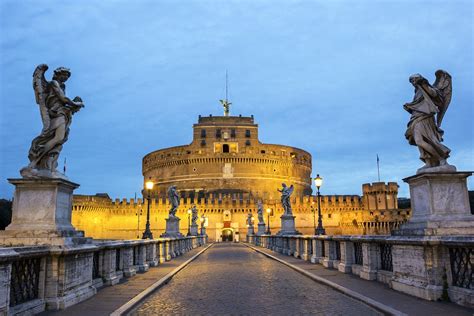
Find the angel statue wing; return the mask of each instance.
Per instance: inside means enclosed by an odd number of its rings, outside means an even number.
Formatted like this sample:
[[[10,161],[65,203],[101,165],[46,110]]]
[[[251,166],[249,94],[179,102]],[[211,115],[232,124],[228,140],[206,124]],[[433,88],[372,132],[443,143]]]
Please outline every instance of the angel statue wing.
[[[291,195],[293,193],[294,189],[293,183],[288,190],[288,195]]]
[[[438,90],[440,101],[438,105],[439,111],[437,115],[437,126],[440,127],[442,122],[442,120],[450,103],[452,94],[452,79],[450,74],[443,70],[437,70],[435,74],[436,75],[436,79],[433,85],[434,88]]]
[[[43,124],[43,132],[49,129],[50,124],[50,120],[47,109],[46,103],[46,99],[48,92],[49,83],[46,79],[44,75],[48,68],[47,64],[39,64],[36,68],[33,74],[33,87],[35,94],[36,103],[39,105],[40,109],[41,116]]]

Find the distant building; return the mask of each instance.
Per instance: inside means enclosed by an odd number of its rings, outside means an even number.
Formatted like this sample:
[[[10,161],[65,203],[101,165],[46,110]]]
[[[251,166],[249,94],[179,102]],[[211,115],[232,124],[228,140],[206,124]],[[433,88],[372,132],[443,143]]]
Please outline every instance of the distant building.
[[[192,144],[157,150],[143,157],[142,169],[144,181],[151,180],[155,185],[151,193],[151,228],[156,237],[164,231],[169,208],[166,192],[169,186],[175,185],[181,197],[180,207],[177,214],[181,219],[181,231],[187,233],[187,210],[196,205],[200,213],[207,217],[207,230],[210,240],[234,240],[247,233],[246,218],[248,213],[253,213],[257,227],[257,201],[261,200],[265,209],[271,209],[270,228],[274,234],[280,229],[280,217],[283,213],[278,190],[283,182],[296,188],[292,196],[292,205],[298,230],[308,235],[314,232],[314,213],[317,209],[317,201],[311,190],[312,157],[310,153],[296,147],[260,143],[258,136],[258,127],[253,117],[233,116],[200,116],[193,128],[193,139]],[[321,196],[321,203],[324,225],[328,234],[385,234],[407,220],[410,209],[399,210],[397,201],[398,187],[396,183],[380,183],[362,185],[362,196]],[[105,193],[94,196],[74,196],[73,223],[78,229],[84,230],[87,236],[98,238],[134,238],[140,235],[145,226],[147,205],[142,199],[118,200],[112,201]],[[265,213],[265,222],[269,219]]]

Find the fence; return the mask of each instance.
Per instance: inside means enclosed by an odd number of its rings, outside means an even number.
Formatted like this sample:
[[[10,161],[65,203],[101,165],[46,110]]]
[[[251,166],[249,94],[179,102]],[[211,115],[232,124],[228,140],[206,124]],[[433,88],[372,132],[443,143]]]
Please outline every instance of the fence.
[[[261,235],[259,236],[248,236],[248,242],[287,255],[296,257],[314,263],[318,263],[328,268],[334,268],[344,273],[351,273],[368,280],[374,280],[385,283],[390,287],[399,291],[429,300],[437,300],[448,297],[452,301],[458,304],[474,308],[474,237],[415,237],[393,236],[305,236],[301,235],[287,236]]]
[[[130,277],[139,272],[146,272],[150,266],[157,266],[162,263],[202,245],[208,242],[206,236],[192,236],[180,238],[162,238],[150,240],[104,241],[94,240],[92,244],[86,244],[68,248],[40,246],[0,248],[0,315],[33,314],[48,310],[64,309],[95,294],[102,285],[116,285],[123,277]]]

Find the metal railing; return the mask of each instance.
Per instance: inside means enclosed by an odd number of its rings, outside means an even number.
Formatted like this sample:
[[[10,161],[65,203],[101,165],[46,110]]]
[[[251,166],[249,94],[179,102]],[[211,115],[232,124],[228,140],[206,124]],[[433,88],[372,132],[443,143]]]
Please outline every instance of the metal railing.
[[[455,286],[468,289],[474,289],[474,248],[468,247],[449,247],[449,253],[451,270],[452,284]]]
[[[341,259],[341,250],[340,241],[335,241],[335,248],[336,260],[340,261]]]
[[[380,249],[380,255],[381,269],[387,271],[393,271],[392,252],[392,245],[390,244],[381,244],[379,245]]]
[[[17,260],[12,262],[10,290],[10,306],[12,307],[38,298],[39,290],[39,282],[40,272],[41,258],[38,257],[34,258],[28,258]]]
[[[360,242],[354,242],[354,260],[355,264],[359,265],[363,265],[363,258],[362,243]]]

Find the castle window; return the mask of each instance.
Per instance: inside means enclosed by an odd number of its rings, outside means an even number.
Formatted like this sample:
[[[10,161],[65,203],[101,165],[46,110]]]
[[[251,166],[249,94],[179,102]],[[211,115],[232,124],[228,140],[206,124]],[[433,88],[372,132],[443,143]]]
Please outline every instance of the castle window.
[[[230,152],[229,145],[227,144],[223,144],[223,148],[222,146],[223,150],[223,153],[228,153]]]
[[[250,140],[247,140],[245,144],[246,146],[250,146],[251,144]]]
[[[245,135],[245,137],[250,138],[251,136],[250,130],[246,130]]]
[[[206,141],[205,140],[201,140],[201,146],[205,146],[206,145]]]
[[[236,130],[235,129],[231,129],[231,138],[235,138],[236,136]]]
[[[265,150],[261,150],[261,153],[264,154],[267,152]]]
[[[201,131],[201,138],[206,138],[206,131],[207,130],[203,129]]]
[[[328,214],[328,218],[331,218],[332,216],[332,214]]]
[[[216,132],[216,138],[221,138],[221,129],[217,129]]]

